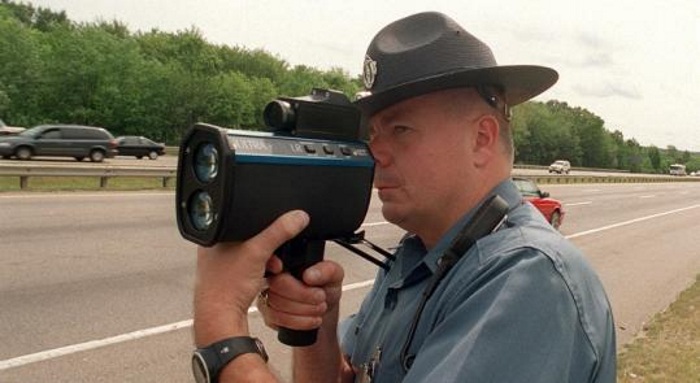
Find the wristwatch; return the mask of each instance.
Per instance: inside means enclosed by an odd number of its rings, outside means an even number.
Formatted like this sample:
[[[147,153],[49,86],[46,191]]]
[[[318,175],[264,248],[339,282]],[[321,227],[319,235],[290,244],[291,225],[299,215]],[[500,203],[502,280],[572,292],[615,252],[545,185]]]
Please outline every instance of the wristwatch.
[[[267,354],[262,343],[259,339],[246,336],[239,336],[225,339],[214,343],[206,347],[195,350],[192,357],[192,368],[196,383],[214,383],[218,382],[219,375],[223,367],[239,355],[247,353],[259,353],[266,363],[268,359]]]

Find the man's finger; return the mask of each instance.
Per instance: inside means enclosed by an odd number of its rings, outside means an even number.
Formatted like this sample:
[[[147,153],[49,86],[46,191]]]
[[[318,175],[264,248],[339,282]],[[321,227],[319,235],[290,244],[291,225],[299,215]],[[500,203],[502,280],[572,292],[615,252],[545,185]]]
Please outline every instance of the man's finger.
[[[267,261],[266,268],[266,272],[268,272],[272,274],[278,274],[282,272],[283,270],[283,264],[281,260],[277,256],[273,256]]]
[[[247,244],[260,250],[260,253],[270,255],[285,242],[293,238],[301,232],[308,224],[310,220],[308,214],[300,210],[294,210],[286,213],[279,217],[269,226],[257,235],[249,240]]]
[[[331,261],[324,261],[316,264],[304,271],[303,280],[308,286],[323,286],[330,285],[337,286],[341,285],[344,277],[344,271],[342,267],[336,263]]]

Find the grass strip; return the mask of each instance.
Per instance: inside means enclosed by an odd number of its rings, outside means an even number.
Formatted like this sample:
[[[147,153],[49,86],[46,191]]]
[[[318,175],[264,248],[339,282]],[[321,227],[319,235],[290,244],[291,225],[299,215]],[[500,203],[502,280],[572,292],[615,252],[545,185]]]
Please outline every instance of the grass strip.
[[[108,180],[105,188],[100,187],[100,177],[33,177],[29,178],[27,188],[20,189],[19,177],[13,176],[4,176],[0,178],[0,192],[25,191],[76,191],[117,190],[121,191],[134,190],[150,190],[154,189],[173,190],[175,183],[174,179],[170,182],[166,188],[162,188],[162,178],[136,177],[113,177]]]
[[[633,341],[625,346],[618,356],[618,383],[655,383],[653,382],[695,383],[700,382],[700,275],[698,275],[694,284],[689,288],[680,294],[679,298],[665,310],[655,315],[651,321]]]

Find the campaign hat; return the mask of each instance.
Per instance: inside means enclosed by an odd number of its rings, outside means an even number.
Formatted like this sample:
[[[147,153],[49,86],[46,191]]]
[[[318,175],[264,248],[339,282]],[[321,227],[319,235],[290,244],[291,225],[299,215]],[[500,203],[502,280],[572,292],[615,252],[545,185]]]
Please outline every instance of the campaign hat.
[[[495,86],[501,91],[507,105],[512,106],[526,101],[540,94],[552,86],[558,80],[558,74],[554,69],[536,65],[513,65],[499,66],[489,46],[467,31],[451,18],[439,12],[425,12],[406,17],[389,24],[377,33],[367,49],[363,69],[364,91],[358,93],[355,103],[366,117],[403,100],[440,90],[462,87]]]

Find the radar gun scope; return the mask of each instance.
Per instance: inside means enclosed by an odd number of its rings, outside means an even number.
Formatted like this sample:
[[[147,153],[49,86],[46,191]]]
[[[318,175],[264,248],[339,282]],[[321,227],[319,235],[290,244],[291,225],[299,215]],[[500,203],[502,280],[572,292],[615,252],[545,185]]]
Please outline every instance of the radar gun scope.
[[[306,268],[322,260],[325,241],[352,236],[364,220],[370,201],[374,162],[367,146],[359,137],[360,113],[341,92],[314,88],[310,95],[296,98],[279,98],[269,103],[264,112],[265,121],[271,131],[261,132],[233,130],[202,123],[195,124],[184,136],[179,151],[176,194],[176,212],[179,231],[184,238],[203,246],[211,246],[219,242],[246,240],[260,232],[286,211],[299,209],[306,211],[310,217],[310,223],[304,231],[281,247],[276,254],[282,259],[285,269],[299,279]],[[278,336],[281,341],[292,346],[304,346],[315,343],[317,330],[303,331],[280,329]]]

